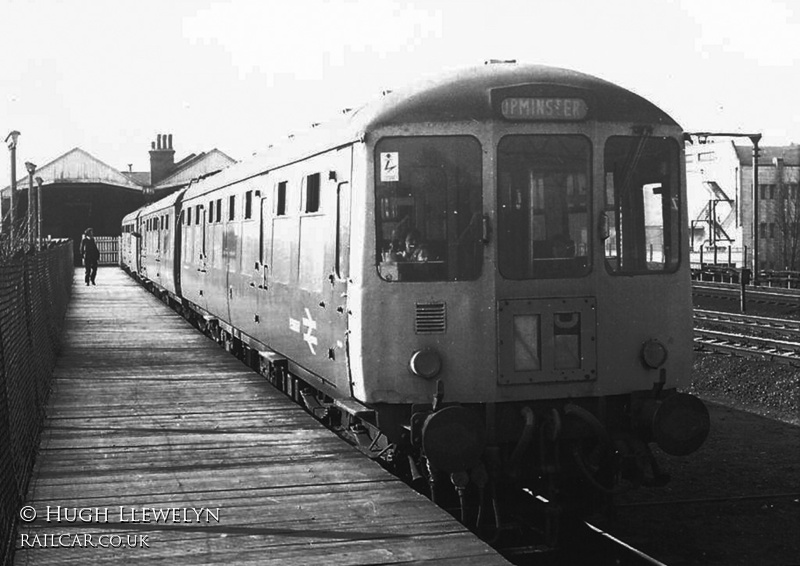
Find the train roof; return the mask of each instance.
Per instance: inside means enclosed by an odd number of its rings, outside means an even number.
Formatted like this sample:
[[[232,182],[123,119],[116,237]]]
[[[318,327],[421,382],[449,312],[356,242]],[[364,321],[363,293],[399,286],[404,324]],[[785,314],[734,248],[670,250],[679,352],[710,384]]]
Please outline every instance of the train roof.
[[[139,209],[142,215],[150,214],[164,209],[171,208],[183,195],[188,189],[184,188],[160,199]]]
[[[527,65],[512,63],[493,63],[453,72],[388,93],[356,110],[347,112],[332,121],[295,136],[248,159],[224,169],[212,177],[187,188],[187,199],[337,147],[343,147],[368,136],[370,131],[383,126],[408,123],[477,121],[497,119],[499,102],[504,97],[572,97],[584,100],[588,108],[586,120],[629,122],[633,123],[677,125],[673,119],[646,99],[610,82],[576,71],[540,65]]]
[[[131,223],[136,220],[137,217],[141,214],[142,208],[139,208],[125,215],[122,220],[122,224]]]
[[[489,120],[498,118],[493,99],[508,96],[546,97],[551,96],[573,96],[585,99],[590,109],[587,119],[601,121],[643,122],[676,125],[674,120],[649,101],[615,84],[590,75],[567,69],[538,65],[526,65],[509,62],[499,62],[453,72],[389,94],[375,104],[365,107],[358,112],[366,130],[389,124],[442,121]]]

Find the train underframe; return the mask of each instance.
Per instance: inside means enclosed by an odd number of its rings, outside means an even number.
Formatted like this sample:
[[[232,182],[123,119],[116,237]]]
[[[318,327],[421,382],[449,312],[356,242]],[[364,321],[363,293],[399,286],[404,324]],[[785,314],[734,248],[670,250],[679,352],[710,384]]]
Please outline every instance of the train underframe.
[[[523,493],[544,507],[544,521],[539,529],[547,545],[558,543],[559,526],[564,518],[613,513],[614,495],[642,486],[664,486],[670,478],[660,467],[650,445],[654,443],[670,454],[685,455],[700,447],[709,431],[708,411],[701,401],[689,395],[658,387],[630,394],[587,398],[480,404],[449,403],[445,388],[438,382],[436,394],[428,404],[380,405],[367,407],[352,400],[334,399],[312,386],[292,362],[239,335],[224,323],[174,295],[148,283],[148,288],[196,327],[233,354],[359,450],[457,517],[462,523],[492,543],[505,532],[518,530],[516,508]]]
[[[535,504],[540,521],[536,528],[545,547],[558,547],[563,525],[590,516],[612,516],[614,497],[629,489],[664,486],[670,479],[660,466],[650,445],[669,432],[656,430],[659,412],[669,412],[670,427],[680,420],[680,430],[670,432],[674,448],[678,435],[682,444],[678,452],[694,451],[708,433],[708,413],[700,401],[679,392],[659,390],[596,398],[488,404],[467,404],[449,403],[441,383],[430,404],[364,406],[330,398],[290,371],[288,360],[261,355],[258,369],[269,381],[361,451],[456,517],[466,526],[494,545],[501,536],[512,537],[532,527],[519,522]]]

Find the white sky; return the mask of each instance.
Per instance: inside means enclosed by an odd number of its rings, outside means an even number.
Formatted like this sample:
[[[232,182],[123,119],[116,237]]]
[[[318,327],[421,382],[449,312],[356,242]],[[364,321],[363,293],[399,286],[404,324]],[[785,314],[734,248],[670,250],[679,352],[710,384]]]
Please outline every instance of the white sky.
[[[491,58],[566,67],[608,79],[655,102],[688,130],[761,132],[763,146],[800,142],[800,114],[795,107],[800,94],[800,7],[789,0],[309,0],[0,0],[0,139],[19,129],[18,164],[27,160],[43,165],[77,146],[118,169],[148,170],[150,142],[160,133],[172,133],[177,159],[215,147],[240,160],[295,131],[332,117],[342,109],[360,105],[380,92],[444,70],[474,65]],[[8,178],[7,150],[0,149],[0,179]]]

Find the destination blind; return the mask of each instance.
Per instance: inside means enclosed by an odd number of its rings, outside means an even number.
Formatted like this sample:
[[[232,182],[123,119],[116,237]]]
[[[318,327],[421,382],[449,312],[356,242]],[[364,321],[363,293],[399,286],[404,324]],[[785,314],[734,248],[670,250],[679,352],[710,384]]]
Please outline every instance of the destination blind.
[[[584,119],[588,112],[588,107],[585,101],[579,98],[521,97],[505,98],[501,104],[501,113],[504,118],[515,120],[556,120],[567,121]]]

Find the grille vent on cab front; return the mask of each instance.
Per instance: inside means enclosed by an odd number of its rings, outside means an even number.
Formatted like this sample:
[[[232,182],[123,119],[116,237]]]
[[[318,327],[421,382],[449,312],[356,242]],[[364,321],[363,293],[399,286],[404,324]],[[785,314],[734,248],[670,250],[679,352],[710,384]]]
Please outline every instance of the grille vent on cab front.
[[[439,302],[435,303],[417,303],[415,317],[415,332],[418,334],[423,334],[446,333],[446,307],[445,303]]]

